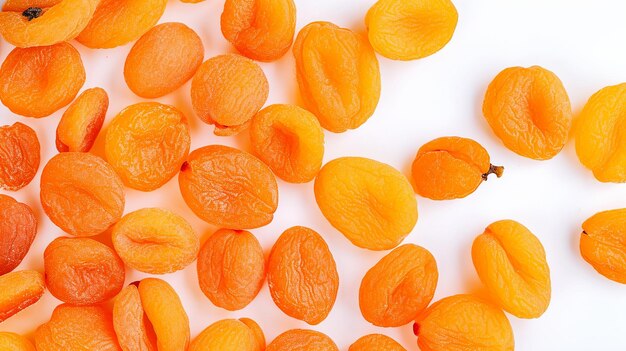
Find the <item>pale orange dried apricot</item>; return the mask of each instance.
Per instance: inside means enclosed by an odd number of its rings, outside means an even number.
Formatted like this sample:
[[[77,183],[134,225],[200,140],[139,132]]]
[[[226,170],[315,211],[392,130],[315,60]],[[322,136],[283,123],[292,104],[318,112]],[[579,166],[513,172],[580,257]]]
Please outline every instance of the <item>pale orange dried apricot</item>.
[[[339,351],[337,345],[326,335],[320,332],[302,329],[292,329],[281,334],[277,337],[267,346],[266,351]]]
[[[191,344],[188,351],[222,351],[226,350],[249,351],[257,351],[258,347],[257,338],[254,331],[241,321],[233,319],[225,319],[217,322],[209,326],[196,337]]]
[[[583,258],[586,261],[599,273],[612,280],[626,285],[626,209],[615,209],[597,213],[585,221],[582,226],[583,231],[580,237],[580,251]]]
[[[14,199],[8,196],[0,194],[0,276],[10,272],[16,268],[21,262],[28,252],[37,232],[37,220],[33,212],[29,206],[23,203],[18,202]]]
[[[14,333],[8,332],[0,332],[0,349],[4,351],[36,351],[35,347],[28,339],[23,336]]]
[[[36,132],[28,126],[19,122],[17,122],[10,126],[0,126],[0,189],[12,190],[15,191],[20,189],[29,184],[35,176],[39,168],[40,162],[40,144]]]
[[[56,131],[56,147],[59,152],[88,152],[93,145],[102,127],[109,104],[109,99],[106,91],[101,88],[94,88],[86,90],[80,94],[64,113],[60,121]]]
[[[137,286],[132,284],[123,289],[117,296],[114,302],[112,315],[113,317],[113,324],[121,349],[127,351],[157,351],[156,338],[153,328],[144,312]]]
[[[17,271],[5,274],[0,276],[0,310],[0,322],[5,320],[38,301],[43,294],[45,289],[44,278],[42,274],[36,271],[28,270],[23,271]]]
[[[264,351],[266,347],[266,341],[264,333],[260,326],[253,320],[249,318],[242,318],[238,320],[240,321],[250,328],[255,338],[256,344],[255,351]]]
[[[405,351],[407,350],[390,337],[380,334],[371,334],[360,338],[354,343],[350,347],[348,351]]]

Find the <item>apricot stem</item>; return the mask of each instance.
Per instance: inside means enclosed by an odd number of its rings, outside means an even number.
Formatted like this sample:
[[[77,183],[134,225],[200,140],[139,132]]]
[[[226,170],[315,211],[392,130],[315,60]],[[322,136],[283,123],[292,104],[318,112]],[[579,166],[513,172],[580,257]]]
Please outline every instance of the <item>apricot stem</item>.
[[[186,161],[182,164],[181,168],[181,172],[185,172],[187,170],[191,168],[190,164]]]
[[[420,327],[418,323],[414,323],[413,326],[413,331],[414,335],[419,336]]]
[[[28,21],[31,21],[41,16],[43,12],[42,8],[36,7],[30,7],[22,12],[22,16],[26,17]]]
[[[494,174],[499,178],[503,175],[504,169],[504,167],[500,166],[496,166],[492,164],[490,164],[490,168],[489,168],[488,172],[482,175],[482,179],[485,181],[487,181],[490,174]]]

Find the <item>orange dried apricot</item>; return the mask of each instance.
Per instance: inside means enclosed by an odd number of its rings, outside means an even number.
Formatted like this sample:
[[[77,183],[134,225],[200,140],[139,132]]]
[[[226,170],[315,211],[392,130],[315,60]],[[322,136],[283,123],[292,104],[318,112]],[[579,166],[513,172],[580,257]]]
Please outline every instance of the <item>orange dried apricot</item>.
[[[522,156],[539,160],[546,160],[552,158],[560,152],[567,141],[572,123],[572,111],[568,95],[562,83],[554,73],[539,66],[533,66],[528,68],[520,67],[514,67],[508,68],[499,73],[489,85],[483,103],[483,114],[496,136],[501,139],[504,145],[512,151]]]
[[[416,0],[412,1],[398,0],[378,0],[368,12],[365,21],[368,31],[369,40],[376,52],[388,58],[396,60],[413,60],[423,58],[431,55],[442,49],[451,40],[458,21],[458,13],[453,3],[449,0]]]
[[[0,276],[10,272],[18,266],[27,254],[29,250],[37,232],[37,220],[33,212],[29,206],[23,203],[18,202],[14,199],[8,196],[0,194]]]
[[[395,249],[383,258],[367,272],[362,281],[359,292],[359,303],[361,311],[365,319],[376,326],[385,327],[398,327],[410,323],[427,307],[434,295],[438,278],[438,271],[436,261],[429,251],[419,246],[411,244],[406,244]]]
[[[266,351],[335,351],[339,351],[337,345],[326,335],[320,332],[302,329],[292,329],[281,334],[277,337],[267,346]]]
[[[43,275],[36,271],[26,270],[24,271],[17,271],[5,274],[0,276],[0,307],[0,322],[5,320],[38,301],[44,293],[45,288]]]
[[[0,332],[0,349],[4,351],[36,351],[35,347],[29,340],[22,336],[14,333],[6,332]]]
[[[332,132],[338,133],[359,127],[373,114],[380,96],[380,74],[378,62],[375,53],[366,39],[348,29],[339,27],[329,22],[315,22],[306,26],[299,32],[293,48],[297,71],[297,78],[301,95],[307,108],[317,116],[322,127]]]
[[[143,35],[133,46],[126,59],[124,70],[125,81],[131,90],[140,97],[147,98],[155,98],[163,96],[174,91],[191,79],[202,62],[204,57],[204,49],[201,39],[192,29],[181,23],[163,23],[153,28]]]
[[[412,177],[414,181],[416,192],[420,195],[435,200],[445,200],[461,198],[465,197],[472,193],[487,179],[490,174],[494,174],[498,177],[502,176],[504,168],[499,166],[495,166],[490,163],[490,156],[482,146],[474,140],[458,137],[443,137],[431,141],[422,146],[419,150],[412,165]]]
[[[183,269],[196,259],[199,249],[199,239],[192,227],[184,218],[170,211],[156,208],[146,208],[127,214],[114,226],[112,233],[112,240],[116,251],[126,265],[142,272],[154,274],[162,274],[174,272]]]
[[[321,127],[315,116],[309,112],[297,106],[291,105],[271,105],[258,113],[252,120],[250,127],[251,146],[255,154],[272,169],[276,175],[286,181],[294,183],[304,183],[313,180],[321,168],[324,152],[324,135]]]
[[[100,158],[92,154],[75,152],[66,152],[54,156],[44,168],[41,177],[41,188],[40,197],[43,209],[52,222],[68,233],[77,236],[92,236],[102,233],[120,219],[124,210],[125,198],[122,182],[111,166]]]
[[[335,261],[324,239],[317,232],[305,227],[293,227],[288,229],[281,235],[272,248],[268,262],[268,283],[271,296],[278,307],[286,314],[294,318],[302,320],[312,325],[318,324],[326,318],[332,309],[336,299],[339,283],[339,279]]]
[[[412,230],[416,224],[418,215],[417,204],[413,190],[407,178],[401,173],[390,166],[380,162],[365,158],[353,157],[346,157],[336,159],[326,164],[319,173],[315,181],[315,195],[317,203],[326,219],[337,229],[347,237],[354,245],[372,250],[387,250],[396,247]]]
[[[265,277],[265,259],[261,245],[252,233],[245,231],[222,229],[212,234],[202,247],[198,256],[197,269],[200,288],[214,305],[232,311],[244,308],[257,296],[263,284]]]
[[[414,326],[414,331],[418,338],[418,345],[421,350],[428,351],[432,350],[445,351],[514,351],[514,337],[510,323],[504,313],[498,308],[471,295],[455,295],[443,299],[433,304],[418,317]]]
[[[108,128],[105,143],[105,151],[107,160],[128,186],[143,191],[152,191],[162,186],[176,175],[188,154],[191,141],[186,117],[178,110],[172,106],[162,104],[155,102],[146,102],[133,105],[126,108],[114,118]]]
[[[296,7],[293,0],[226,0],[221,17],[221,29],[225,38],[234,45],[237,50],[245,56],[252,59],[267,62],[277,60],[287,52],[293,41],[296,23]]]
[[[196,337],[191,344],[188,351],[222,351],[226,350],[249,351],[258,351],[258,345],[257,338],[254,331],[241,321],[233,319],[225,319],[217,322],[209,326]]]
[[[144,312],[141,302],[140,294],[136,285],[131,284],[122,290],[115,299],[113,307],[113,324],[121,349],[127,351],[157,351],[156,338],[153,328]]]
[[[363,337],[359,339],[354,343],[350,346],[348,351],[405,351],[407,350],[390,337],[380,334],[371,334]]]
[[[504,220],[493,223],[486,228],[485,232],[475,239],[472,248],[472,259],[478,275],[489,291],[495,302],[506,311],[520,318],[538,318],[545,312],[549,305],[551,296],[551,287],[550,272],[546,259],[545,251],[539,239],[520,223],[510,220]]]
[[[86,79],[85,71],[80,55],[76,49],[68,43],[60,43],[52,46],[25,48],[15,48],[7,57],[0,68],[0,101],[13,112],[19,115],[38,118],[48,116],[67,105],[75,98]]]
[[[626,209],[616,209],[607,211],[599,212],[588,219],[582,224],[583,231],[580,237],[580,251],[583,258],[586,261],[599,273],[607,278],[626,285]]]
[[[3,8],[2,6],[2,11],[22,12],[32,7],[44,9],[49,8],[59,3],[64,0],[5,0]]]
[[[64,113],[60,121],[56,131],[56,147],[59,152],[88,152],[93,145],[102,127],[109,104],[109,99],[106,91],[101,88],[92,88],[85,91],[77,97]]]
[[[10,126],[0,126],[0,189],[16,191],[29,184],[35,176],[38,170],[40,163],[40,144],[36,133],[30,126],[17,122]]]
[[[247,126],[252,118],[266,102],[269,92],[269,87],[267,79],[261,67],[253,61],[242,56],[234,54],[227,54],[214,57],[204,62],[197,71],[192,81],[191,92],[193,109],[200,119],[206,123],[215,125],[215,135],[225,136],[237,134]]]
[[[264,351],[266,347],[266,341],[264,333],[260,326],[253,320],[249,318],[242,318],[238,320],[240,321],[250,328],[255,338],[256,346],[255,351]]]
[[[61,301],[77,305],[90,305],[99,303],[110,299],[120,292],[124,284],[125,274],[123,262],[111,248],[99,242],[89,238],[76,238],[60,237],[50,243],[44,252],[44,264],[46,285],[52,294]]]
[[[259,227],[269,224],[272,220],[278,204],[278,192],[276,180],[270,169],[254,156],[234,148],[220,145],[210,145],[193,151],[183,165],[179,177],[180,190],[185,201],[195,214],[205,221],[221,227],[235,229],[250,229]]]

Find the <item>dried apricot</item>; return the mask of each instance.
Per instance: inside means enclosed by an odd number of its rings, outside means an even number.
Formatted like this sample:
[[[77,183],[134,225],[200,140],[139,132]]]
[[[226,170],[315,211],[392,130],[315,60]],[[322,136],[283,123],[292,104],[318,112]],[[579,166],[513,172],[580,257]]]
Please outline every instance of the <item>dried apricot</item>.
[[[221,229],[211,235],[201,248],[198,258],[197,267],[200,288],[214,305],[232,311],[244,308],[257,296],[263,284],[265,277],[265,260],[260,242],[250,232],[235,230]]]
[[[451,40],[458,21],[458,13],[453,3],[449,0],[416,0],[412,1],[398,0],[380,0],[368,11],[365,21],[368,31],[369,40],[374,49],[383,56],[396,60],[413,60],[423,58],[431,55],[442,49]]]
[[[110,299],[120,292],[124,284],[125,274],[123,262],[111,248],[99,242],[89,238],[74,238],[60,237],[50,243],[44,252],[44,264],[46,285],[52,294],[61,301],[77,305],[90,305],[99,303]]]
[[[504,313],[498,308],[471,295],[455,295],[443,299],[433,304],[418,317],[414,326],[414,331],[418,338],[418,345],[421,350],[454,351],[514,351],[514,337],[510,323]]]
[[[76,49],[68,43],[60,43],[52,46],[25,48],[15,48],[7,57],[0,68],[0,99],[4,105],[16,114],[29,117],[46,117],[67,105],[75,98],[86,79],[85,71],[80,55]]]
[[[199,239],[192,227],[184,218],[170,211],[156,208],[146,208],[127,214],[113,227],[112,240],[116,251],[127,266],[143,272],[154,274],[162,274],[174,272],[183,269],[196,259],[199,249]]]
[[[373,114],[380,96],[380,74],[378,62],[375,53],[366,39],[348,29],[339,27],[329,22],[314,22],[304,27],[298,34],[293,50],[296,62],[297,78],[301,95],[308,110],[312,111],[318,118],[322,127],[332,132],[338,133],[359,127]]]
[[[350,347],[348,351],[405,351],[407,350],[390,337],[384,335],[378,334],[371,334],[363,337],[359,339],[354,343]]]
[[[416,224],[418,215],[417,204],[413,190],[407,178],[400,172],[388,165],[370,159],[355,157],[345,157],[336,159],[326,164],[319,173],[315,181],[315,194],[316,200],[323,214],[331,224],[347,237],[356,246],[373,250],[385,250],[394,248],[410,233]]]
[[[250,328],[255,338],[256,346],[255,351],[264,351],[266,347],[266,341],[264,333],[260,326],[253,320],[249,318],[242,318],[238,320],[240,321]]]
[[[70,105],[63,115],[56,130],[56,147],[59,152],[88,152],[93,145],[102,127],[109,104],[109,100],[106,91],[101,88],[92,88],[85,91],[77,97],[75,101]]]
[[[340,351],[333,340],[323,333],[311,330],[299,329],[292,329],[281,334],[277,337],[267,346],[266,351],[336,351]]]
[[[22,336],[14,333],[6,332],[0,332],[0,349],[4,351],[36,351],[35,347],[29,340]]]
[[[157,351],[156,340],[156,336],[152,327],[143,309],[139,292],[136,285],[132,284],[122,290],[115,299],[113,307],[113,324],[121,349],[127,351]]]
[[[258,159],[247,153],[230,147],[219,145],[211,145],[193,151],[183,165],[179,177],[180,190],[185,201],[195,214],[207,222],[222,227],[234,229],[250,229],[260,227],[270,223],[277,208],[278,198],[278,192],[276,180],[270,169]]]
[[[2,11],[22,12],[30,8],[37,8],[44,9],[49,8],[59,3],[64,0],[5,0],[3,8],[2,6]]]
[[[412,165],[412,175],[415,185],[415,190],[420,195],[435,200],[447,200],[465,197],[474,192],[492,173],[501,178],[504,167],[495,166],[490,163],[490,157],[486,150],[478,143],[471,139],[456,137],[443,137],[428,142],[420,148]]]
[[[66,152],[54,156],[44,168],[41,177],[41,189],[40,196],[43,209],[52,222],[68,233],[78,236],[92,236],[102,233],[121,218],[124,208],[125,201],[123,185],[121,180],[110,165],[100,158],[92,154],[75,152]]]
[[[415,319],[419,313],[425,309],[433,298],[438,278],[438,271],[435,259],[429,251],[419,246],[411,244],[406,244],[395,249],[383,258],[367,272],[362,281],[359,293],[359,303],[361,311],[365,319],[376,326],[385,327],[398,327],[409,323]]]
[[[29,206],[23,203],[18,202],[14,199],[8,196],[0,194],[0,276],[10,272],[16,268],[21,262],[28,252],[37,232],[37,220],[33,212]]]
[[[35,176],[38,170],[40,162],[40,144],[36,133],[30,126],[17,122],[10,126],[0,126],[0,189],[17,191],[30,183]]]
[[[260,66],[253,61],[242,56],[234,54],[228,54],[214,57],[204,62],[197,71],[192,81],[191,91],[192,103],[195,112],[201,120],[206,123],[215,125],[215,134],[222,136],[237,134],[248,125],[253,116],[257,113],[266,102],[269,92],[269,87],[267,79]]]
[[[528,68],[520,67],[514,67],[508,68],[499,73],[489,85],[483,103],[483,113],[487,121],[494,132],[507,148],[522,156],[539,160],[544,160],[552,158],[560,152],[567,141],[572,123],[572,111],[568,95],[562,83],[554,73],[539,66],[533,66]]]
[[[292,105],[271,105],[258,113],[252,120],[250,127],[251,146],[255,154],[270,167],[276,175],[286,181],[294,183],[304,183],[313,180],[321,168],[324,152],[324,135],[321,127],[315,116],[302,108]]]
[[[23,271],[17,271],[5,274],[0,276],[0,307],[0,322],[5,320],[38,301],[44,293],[44,278],[42,274],[36,271],[28,270]]]
[[[599,273],[612,280],[626,285],[626,209],[616,209],[598,213],[586,220],[582,225],[583,231],[580,238],[580,251],[583,258]]]
[[[239,52],[252,59],[267,62],[277,60],[287,52],[293,41],[296,23],[296,7],[293,0],[226,0],[221,17],[221,29],[225,38],[234,45]]]
[[[217,322],[209,326],[196,337],[191,344],[188,351],[222,351],[226,350],[249,351],[258,351],[258,346],[256,337],[254,331],[241,321],[233,319],[225,319]]]
[[[317,232],[305,227],[293,227],[288,229],[282,234],[274,245],[270,254],[268,264],[268,282],[271,295],[277,306],[285,313],[294,318],[302,320],[312,325],[318,324],[326,318],[332,309],[336,299],[339,283],[339,279],[335,261],[324,239]]]
[[[133,46],[127,57],[124,68],[125,81],[131,90],[140,97],[149,98],[155,98],[163,96],[174,91],[191,79],[202,62],[204,55],[204,49],[201,39],[192,29],[181,23],[163,23],[153,28],[143,35]]]
[[[118,114],[109,125],[105,142],[105,151],[107,160],[128,186],[143,191],[152,191],[162,186],[176,175],[188,154],[191,141],[186,117],[174,107],[154,102],[137,103],[128,107]]]

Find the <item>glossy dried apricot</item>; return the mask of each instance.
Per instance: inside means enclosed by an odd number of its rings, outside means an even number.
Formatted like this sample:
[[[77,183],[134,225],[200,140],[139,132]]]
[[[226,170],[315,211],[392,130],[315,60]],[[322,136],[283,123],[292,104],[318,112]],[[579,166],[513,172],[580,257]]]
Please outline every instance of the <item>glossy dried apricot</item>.
[[[400,172],[388,165],[367,158],[351,157],[345,157],[336,159],[326,164],[319,173],[315,181],[315,195],[317,203],[326,219],[355,245],[372,250],[385,250],[394,248],[410,233],[416,224],[418,215],[417,204],[413,190],[407,178]]]
[[[249,351],[257,351],[258,347],[257,340],[254,331],[249,328],[246,324],[241,321],[233,319],[225,319],[217,322],[209,326],[196,337],[189,347],[188,351],[222,351],[226,350]]]
[[[349,347],[348,351],[405,351],[407,350],[390,337],[380,334],[371,334],[363,337],[359,339]]]
[[[366,39],[348,29],[339,27],[329,22],[315,22],[306,26],[299,32],[293,48],[296,63],[297,77],[301,95],[307,108],[317,116],[322,127],[332,132],[338,133],[359,127],[373,114],[380,96],[380,74],[378,62],[375,53]]]
[[[599,273],[612,280],[626,285],[626,209],[616,209],[598,213],[586,220],[582,225],[583,231],[580,237],[580,251],[583,258]]]
[[[483,103],[483,114],[496,136],[501,139],[504,145],[512,151],[522,156],[539,160],[546,160],[552,158],[560,152],[567,141],[572,123],[572,111],[568,95],[561,81],[554,73],[539,66],[533,66],[528,68],[520,67],[514,67],[508,68],[499,73],[489,85]]]
[[[113,307],[113,324],[121,349],[127,351],[157,351],[156,340],[156,336],[152,327],[143,309],[139,292],[136,285],[131,284],[122,290],[115,299]]]
[[[202,247],[198,256],[197,269],[200,288],[214,305],[232,311],[244,308],[257,296],[263,284],[265,277],[265,259],[261,245],[252,233],[245,231],[222,229],[212,234]]]
[[[75,152],[66,152],[54,156],[44,168],[41,177],[41,188],[40,197],[43,209],[52,222],[68,233],[77,236],[92,236],[102,233],[120,219],[124,210],[125,198],[122,182],[111,166],[100,158],[92,154]]]
[[[247,153],[230,147],[219,145],[211,145],[193,151],[183,165],[179,177],[180,190],[185,201],[195,214],[205,221],[221,227],[235,229],[250,229],[260,227],[270,223],[277,208],[278,198],[278,192],[276,180],[270,169],[258,159]]]
[[[340,351],[333,340],[323,333],[311,330],[299,329],[292,329],[281,334],[277,337],[267,346],[266,351],[336,351]]]
[[[359,303],[361,311],[365,319],[376,326],[385,327],[398,327],[410,323],[427,307],[434,295],[438,279],[438,271],[436,261],[429,251],[419,246],[411,244],[406,244],[395,249],[383,258],[367,272],[362,281],[359,292]]]
[[[313,180],[321,168],[324,152],[324,135],[321,127],[315,116],[302,108],[292,105],[271,105],[258,113],[252,120],[250,127],[251,146],[255,154],[270,167],[276,175],[286,181],[294,183],[304,183]]]
[[[412,177],[414,181],[416,192],[420,195],[435,200],[445,200],[463,198],[474,192],[492,173],[501,178],[504,167],[495,166],[490,163],[490,157],[486,150],[478,143],[470,139],[458,137],[443,137],[431,141],[422,146],[419,150],[412,165]]]
[[[93,145],[102,127],[109,104],[109,99],[106,91],[101,88],[92,88],[85,91],[77,97],[64,113],[60,121],[56,131],[56,147],[59,152],[88,152]]]
[[[46,285],[52,294],[61,301],[77,305],[90,305],[99,303],[110,299],[120,292],[124,284],[125,274],[123,262],[111,248],[99,242],[89,238],[76,238],[60,237],[50,243],[44,252],[44,264]]]
[[[451,39],[455,30],[458,20],[458,13],[453,3],[449,0],[380,0],[368,11],[365,21],[368,31],[369,40],[376,52],[388,58],[398,60],[413,60],[423,58],[431,55],[442,49]]]
[[[0,349],[4,351],[36,351],[35,347],[29,340],[22,336],[14,333],[6,332],[0,332]]]
[[[454,351],[514,351],[514,337],[510,323],[504,313],[498,308],[471,295],[455,295],[443,299],[433,304],[417,318],[414,331],[418,338],[418,345],[421,350]]]
[[[38,170],[40,162],[40,144],[36,133],[30,126],[17,122],[10,126],[0,126],[0,189],[16,191],[29,184],[35,176]]]
[[[0,101],[13,112],[19,115],[38,118],[48,116],[67,105],[75,98],[86,79],[85,71],[80,55],[76,49],[68,43],[60,43],[52,46],[25,48],[15,48],[7,57],[0,68]]]
[[[23,203],[18,202],[14,199],[8,196],[0,194],[0,276],[10,272],[16,268],[21,262],[28,252],[37,232],[37,220],[33,212],[29,206]]]
[[[139,271],[154,274],[162,274],[174,272],[183,269],[196,259],[199,249],[199,239],[192,227],[184,218],[170,211],[156,208],[146,208],[127,214],[114,226],[112,233],[112,240],[116,251],[126,265]]]
[[[206,123],[215,125],[215,134],[222,136],[237,134],[248,125],[253,116],[260,110],[267,100],[269,92],[269,85],[266,77],[260,66],[253,61],[242,56],[234,54],[228,54],[214,57],[204,62],[197,71],[192,81],[191,92],[193,109],[200,119]]]
[[[201,39],[192,29],[181,23],[163,23],[153,28],[142,36],[133,46],[126,59],[124,70],[125,81],[131,90],[140,97],[147,98],[155,98],[163,96],[176,90],[193,77],[204,58],[204,49]]]
[[[268,264],[268,283],[271,296],[278,307],[286,314],[294,318],[302,320],[312,325],[318,324],[326,318],[332,309],[336,299],[339,283],[339,279],[335,261],[324,239],[317,232],[305,227],[293,227],[286,230],[275,243],[270,254]]]
[[[114,118],[108,128],[105,143],[105,152],[107,160],[128,186],[143,191],[152,191],[162,186],[176,175],[188,154],[191,140],[186,117],[178,110],[172,106],[162,104],[155,102],[146,102],[133,105],[126,108]]]
[[[293,0],[226,0],[221,17],[221,29],[225,38],[234,45],[237,50],[245,56],[252,59],[267,62],[277,60],[287,52],[293,41],[296,23],[296,7]]]
[[[44,293],[45,288],[43,275],[36,271],[27,270],[23,271],[17,271],[5,274],[0,276],[0,307],[0,322],[5,320],[38,301]]]

